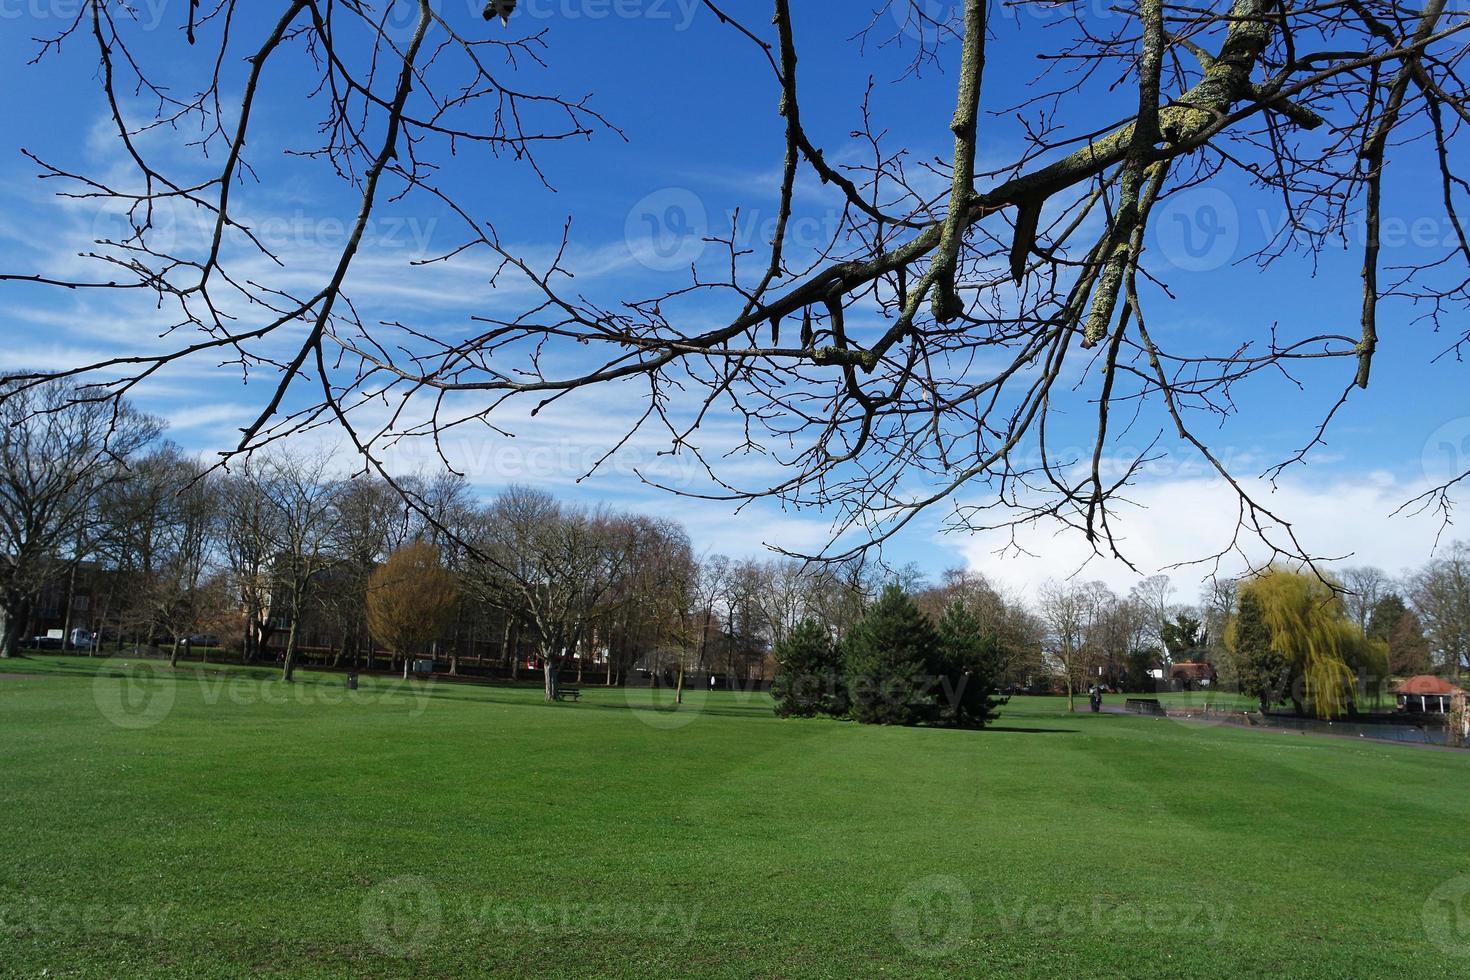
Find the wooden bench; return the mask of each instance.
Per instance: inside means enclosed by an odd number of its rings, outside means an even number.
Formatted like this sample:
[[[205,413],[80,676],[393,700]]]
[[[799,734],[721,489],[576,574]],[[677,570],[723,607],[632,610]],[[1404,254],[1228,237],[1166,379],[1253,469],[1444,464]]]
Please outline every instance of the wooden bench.
[[[571,687],[559,687],[556,692],[555,696],[556,700],[564,700],[569,698],[574,701],[579,702],[581,693],[579,688]]]
[[[1125,700],[1125,709],[1131,713],[1146,714],[1162,716],[1166,715],[1166,711],[1157,699],[1129,698]]]

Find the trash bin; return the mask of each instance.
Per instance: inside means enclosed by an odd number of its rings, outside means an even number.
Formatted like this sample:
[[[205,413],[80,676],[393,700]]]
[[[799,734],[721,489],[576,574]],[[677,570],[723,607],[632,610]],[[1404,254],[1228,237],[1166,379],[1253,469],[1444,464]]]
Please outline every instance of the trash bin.
[[[348,690],[358,690],[358,675],[356,671],[349,671],[346,676],[346,685]]]

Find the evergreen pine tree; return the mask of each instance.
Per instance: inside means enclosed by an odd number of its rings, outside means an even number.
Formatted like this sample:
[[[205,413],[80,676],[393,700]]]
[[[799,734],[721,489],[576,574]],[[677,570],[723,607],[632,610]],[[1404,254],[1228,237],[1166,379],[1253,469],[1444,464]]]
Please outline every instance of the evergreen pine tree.
[[[839,681],[835,648],[826,628],[812,619],[800,621],[774,652],[780,669],[771,686],[776,714],[781,717],[811,717],[823,712],[832,713],[839,698],[837,688]]]
[[[851,717],[862,723],[885,724],[913,724],[934,716],[934,678],[928,673],[934,662],[937,639],[933,626],[902,589],[895,585],[887,587],[865,617],[849,631],[844,641],[844,655]]]
[[[1237,663],[1242,692],[1257,698],[1263,713],[1270,709],[1271,704],[1280,699],[1282,690],[1289,678],[1289,664],[1286,658],[1272,648],[1270,631],[1263,614],[1260,603],[1253,591],[1242,590],[1239,601],[1239,610],[1231,629],[1230,641]]]
[[[981,623],[958,599],[946,609],[937,626],[936,662],[933,671],[940,679],[940,721],[958,727],[982,727],[996,717],[998,708],[1009,700],[995,696],[999,678],[998,647],[993,637],[982,635]]]

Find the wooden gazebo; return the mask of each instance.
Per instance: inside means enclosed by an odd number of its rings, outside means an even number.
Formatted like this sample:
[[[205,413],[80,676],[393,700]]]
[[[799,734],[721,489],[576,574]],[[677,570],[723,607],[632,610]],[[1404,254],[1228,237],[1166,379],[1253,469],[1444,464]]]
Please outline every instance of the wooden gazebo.
[[[1417,675],[1402,682],[1394,689],[1400,710],[1428,714],[1445,714],[1450,711],[1452,700],[1457,693],[1463,693],[1461,688],[1441,678],[1431,675]]]

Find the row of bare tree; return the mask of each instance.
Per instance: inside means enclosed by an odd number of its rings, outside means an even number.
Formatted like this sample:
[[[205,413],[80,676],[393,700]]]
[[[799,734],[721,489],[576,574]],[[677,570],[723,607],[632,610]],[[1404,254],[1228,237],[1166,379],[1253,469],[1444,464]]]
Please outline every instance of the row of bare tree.
[[[367,473],[345,478],[329,456],[275,452],[235,460],[230,469],[211,469],[162,439],[162,424],[123,403],[90,400],[86,389],[43,385],[5,399],[0,438],[0,599],[6,656],[20,646],[41,594],[61,595],[66,635],[78,627],[121,644],[169,645],[176,660],[181,639],[200,632],[227,637],[248,663],[276,650],[288,680],[307,639],[329,638],[334,658],[372,666],[381,645],[399,657],[435,652],[456,672],[465,655],[483,663],[486,647],[515,675],[527,650],[541,666],[548,697],[554,696],[560,666],[601,664],[605,683],[626,681],[635,669],[681,686],[690,670],[745,681],[769,677],[769,653],[802,619],[815,619],[840,638],[892,574],[860,560],[811,564],[788,558],[733,560],[721,555],[697,556],[683,527],[671,520],[566,503],[541,489],[514,485],[482,505],[462,479],[448,474],[389,481]],[[1197,606],[1180,605],[1168,576],[1153,575],[1120,597],[1102,583],[1073,579],[1043,586],[1034,604],[1004,593],[976,572],[950,571],[934,586],[908,568],[898,580],[933,615],[960,598],[998,642],[1009,686],[1059,676],[1070,693],[1097,677],[1138,679],[1149,667],[1172,660],[1209,660],[1228,681],[1233,664],[1221,641],[1236,604],[1233,582],[1209,585]],[[1346,608],[1365,634],[1388,645],[1395,674],[1432,670],[1456,676],[1470,651],[1470,544],[1459,543],[1399,581],[1372,567],[1343,571]],[[443,619],[428,613],[425,562],[444,571]],[[390,557],[414,544],[424,546],[396,579],[381,574]],[[379,606],[397,605],[414,630],[386,627],[393,617],[373,616],[375,589]],[[74,602],[84,584],[88,603]]]
[[[768,652],[802,616],[816,616],[840,629],[858,618],[876,580],[862,565],[806,567],[792,559],[764,562],[695,555],[686,531],[675,521],[568,504],[539,489],[514,485],[483,506],[462,479],[448,475],[389,480],[370,474],[344,475],[329,455],[271,451],[212,468],[162,439],[162,424],[127,405],[91,399],[89,389],[54,385],[28,389],[7,400],[0,438],[0,611],[5,615],[5,654],[12,654],[32,632],[43,597],[60,595],[68,640],[76,629],[124,647],[169,647],[174,662],[192,635],[220,636],[248,662],[277,655],[289,681],[301,649],[331,644],[333,659],[371,666],[384,643],[396,657],[438,652],[457,673],[460,658],[490,647],[514,675],[527,649],[543,667],[549,697],[554,695],[558,665],[603,663],[607,684],[626,679],[634,667],[680,684],[688,669],[756,681],[768,675]],[[453,603],[438,602],[424,587],[429,559],[445,573]],[[407,562],[417,573],[383,576],[389,558],[423,545]],[[434,630],[431,608],[453,607]],[[418,618],[413,629],[382,628]]]

